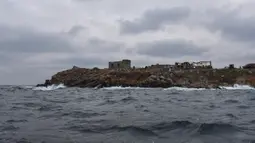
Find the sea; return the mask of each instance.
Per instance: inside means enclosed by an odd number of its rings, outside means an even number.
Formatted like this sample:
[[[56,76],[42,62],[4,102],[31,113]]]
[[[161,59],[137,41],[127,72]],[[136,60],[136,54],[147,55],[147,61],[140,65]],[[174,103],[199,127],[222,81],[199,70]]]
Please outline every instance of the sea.
[[[0,86],[0,143],[255,143],[255,89],[251,87],[247,86],[236,85],[232,87],[222,87],[219,89],[200,89],[175,87],[169,88],[153,88],[113,87],[97,89],[89,88],[68,88],[63,85],[54,85],[47,87],[21,86]]]

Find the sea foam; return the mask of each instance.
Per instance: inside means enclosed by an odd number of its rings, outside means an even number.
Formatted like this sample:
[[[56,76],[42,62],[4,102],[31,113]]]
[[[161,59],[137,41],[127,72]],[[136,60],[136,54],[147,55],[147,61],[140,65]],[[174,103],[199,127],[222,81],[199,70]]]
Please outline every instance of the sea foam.
[[[55,90],[60,89],[66,88],[67,87],[62,84],[58,84],[60,85],[52,85],[45,87],[37,87],[31,88],[34,90],[47,91]]]
[[[220,86],[221,89],[234,90],[254,90],[255,88],[248,85],[242,85],[236,84],[232,86]]]
[[[232,86],[219,86],[219,88],[218,90],[255,90],[255,88],[248,85],[240,85],[236,84]],[[166,91],[170,90],[187,91],[196,91],[211,90],[215,90],[217,89],[211,88],[213,89],[199,88],[194,88],[176,87],[171,87],[167,88],[155,88],[157,89],[161,89]],[[141,90],[156,89],[154,88],[136,87],[127,87],[117,86],[113,86],[111,87],[105,87],[101,89],[106,90],[129,90],[127,89],[136,90]],[[67,87],[62,84],[58,84],[60,85],[53,85],[45,87],[32,87],[33,90],[49,91],[54,90],[65,88]],[[30,89],[31,89],[31,86],[26,87]]]
[[[195,91],[212,90],[255,90],[255,88],[248,85],[240,85],[236,84],[232,86],[219,86],[219,89],[211,88],[212,89],[202,88],[194,88],[178,87],[174,87],[164,88],[160,88],[162,89],[167,91],[168,90],[188,91]],[[112,90],[121,90],[130,89],[134,90],[147,89],[156,89],[154,88],[150,88],[134,87],[124,87],[118,86],[115,86],[111,87],[106,87],[101,89]],[[159,87],[158,89],[160,89]]]
[[[185,88],[185,87],[170,87],[170,88],[165,88],[164,90],[178,90],[178,91],[201,91],[201,90],[209,90],[205,88]],[[210,89],[209,89],[210,90]]]
[[[143,89],[152,89],[154,88],[150,88],[136,87],[127,87],[117,86],[114,86],[110,87],[105,87],[101,89],[110,90],[119,90],[132,89],[136,90]]]

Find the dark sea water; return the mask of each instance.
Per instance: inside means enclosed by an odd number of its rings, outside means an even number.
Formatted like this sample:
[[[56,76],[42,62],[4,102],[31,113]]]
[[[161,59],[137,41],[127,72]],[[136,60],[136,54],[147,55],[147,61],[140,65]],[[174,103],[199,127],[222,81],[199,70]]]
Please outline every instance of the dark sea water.
[[[38,91],[27,88],[16,86],[0,86],[0,143],[255,143],[255,90],[185,90],[143,89],[92,89],[70,88],[61,89],[50,91]]]

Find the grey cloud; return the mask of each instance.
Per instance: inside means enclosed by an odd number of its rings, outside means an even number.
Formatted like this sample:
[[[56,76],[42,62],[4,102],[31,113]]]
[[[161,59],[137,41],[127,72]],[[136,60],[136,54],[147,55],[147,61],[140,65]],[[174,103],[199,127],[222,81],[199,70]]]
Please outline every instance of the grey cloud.
[[[5,55],[6,54],[0,53],[0,64],[7,62],[11,59],[10,57]]]
[[[8,72],[3,74],[0,74],[0,80],[1,78],[0,84],[3,85],[14,85],[12,84],[19,85],[35,85],[39,83],[44,83],[42,82],[46,79],[49,79],[52,75],[59,71],[59,69],[51,69],[43,67],[44,68],[30,67],[13,67],[15,68],[10,68]]]
[[[80,25],[76,25],[72,27],[68,32],[68,34],[72,36],[76,36],[78,34],[83,30],[85,29],[85,27]]]
[[[92,52],[101,53],[118,52],[123,48],[125,47],[125,44],[121,42],[115,42],[103,40],[95,37],[88,39],[87,43],[84,45],[88,48],[87,50]]]
[[[0,53],[0,69],[3,68],[5,68],[5,66],[16,64],[18,60],[19,62],[20,59],[20,55],[15,55],[17,54],[13,55],[9,55],[8,53],[8,55],[4,53]]]
[[[16,27],[0,26],[0,46],[1,52],[5,52],[26,53],[32,53],[53,52],[68,52],[72,51],[72,46],[71,44],[65,36],[57,33],[46,33],[34,31],[34,30],[21,27],[17,28]]]
[[[43,64],[33,64],[27,65],[22,62],[17,62],[18,57],[12,58],[14,62],[15,59],[16,60],[16,64],[14,65],[9,63],[13,63],[13,62],[9,62],[10,58],[9,57],[5,57],[6,62],[5,60],[3,63],[0,61],[0,66],[1,64],[0,73],[0,80],[1,78],[0,84],[18,84],[22,85],[27,84],[36,84],[41,83],[46,79],[50,78],[53,75],[60,71],[72,68],[72,66],[87,67],[87,68],[100,67],[107,67],[107,61],[99,57],[101,56],[92,56],[88,57],[84,56],[84,57],[77,55],[73,55],[73,56],[61,59],[53,60],[49,63]],[[1,70],[1,67],[3,71],[7,71],[5,73],[1,71]],[[0,56],[0,60],[4,60],[1,58]]]
[[[27,54],[15,53],[1,53],[0,51],[0,66],[5,66],[10,65],[19,64],[20,61],[28,56]]]
[[[79,2],[94,2],[103,1],[101,0],[74,0],[72,1]]]
[[[107,65],[107,60],[104,60],[103,58],[96,56],[90,57],[92,56],[74,56],[72,57],[71,57],[59,60],[54,61],[57,65],[62,64],[63,66],[71,68],[71,66],[72,66],[76,65],[74,66],[85,67],[106,67]]]
[[[241,11],[237,10],[229,11],[230,12],[225,12],[221,10],[217,10],[217,12],[214,12],[213,17],[213,22],[207,25],[209,28],[210,29],[214,31],[220,31],[222,35],[226,37],[231,40],[242,41],[246,42],[249,41],[254,41],[255,37],[255,15],[248,17],[246,17],[240,16]]]
[[[224,54],[224,56],[216,57],[218,58],[215,60],[219,61],[232,62],[239,63],[237,62],[246,63],[254,62],[255,60],[255,56],[254,58],[255,52],[255,51],[250,50],[248,53],[241,53],[234,55],[236,56],[230,55],[229,55]]]
[[[123,47],[123,43],[117,42],[112,42],[94,37],[87,40],[84,45],[74,45],[74,41],[70,41],[71,37],[66,33],[50,33],[40,32],[27,28],[13,27],[0,25],[0,61],[1,71],[7,71],[0,74],[1,80],[0,84],[34,84],[42,82],[45,79],[59,71],[64,70],[70,68],[74,65],[84,67],[92,67],[96,66],[101,67],[107,67],[107,60],[101,58],[107,57],[109,53],[119,51]],[[68,32],[74,33],[79,32],[81,27],[74,27]],[[38,61],[44,61],[44,57],[43,55],[50,55],[45,57],[49,58],[42,64],[36,62],[38,58]],[[78,48],[85,54],[77,53]],[[31,62],[29,58],[35,59],[35,62]],[[62,57],[61,55],[68,55]],[[27,77],[33,77],[28,79]]]
[[[155,41],[147,43],[141,43],[137,45],[137,53],[139,54],[157,57],[176,58],[180,58],[184,56],[200,56],[208,50],[203,49],[189,41],[181,40],[174,40],[176,41],[170,40],[161,40],[159,41]]]
[[[177,23],[183,20],[189,16],[190,11],[188,7],[174,7],[176,8],[166,9],[159,9],[149,10],[144,13],[141,17],[132,21],[124,20],[126,21],[120,21],[120,27],[121,33],[128,34],[137,34],[142,33],[148,31],[154,31],[159,29],[166,24],[173,23]]]

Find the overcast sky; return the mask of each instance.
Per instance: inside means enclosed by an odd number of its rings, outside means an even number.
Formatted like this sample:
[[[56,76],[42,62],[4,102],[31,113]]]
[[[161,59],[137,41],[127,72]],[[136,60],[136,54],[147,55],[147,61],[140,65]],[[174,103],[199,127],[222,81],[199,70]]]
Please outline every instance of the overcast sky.
[[[159,63],[170,64],[175,62],[208,60],[212,61],[214,67],[223,67],[231,63],[237,66],[243,65],[246,63],[255,62],[255,0],[0,0],[0,84],[35,84],[44,82],[45,79],[49,78],[54,74],[59,71],[70,68],[74,65],[82,67],[107,67],[108,61],[128,58],[132,60],[132,65],[137,66],[149,65]]]

